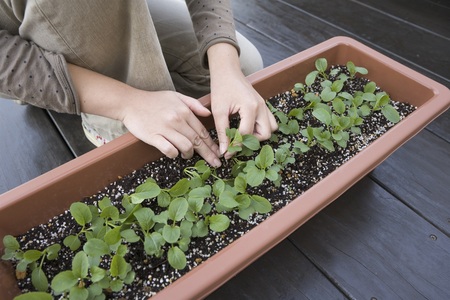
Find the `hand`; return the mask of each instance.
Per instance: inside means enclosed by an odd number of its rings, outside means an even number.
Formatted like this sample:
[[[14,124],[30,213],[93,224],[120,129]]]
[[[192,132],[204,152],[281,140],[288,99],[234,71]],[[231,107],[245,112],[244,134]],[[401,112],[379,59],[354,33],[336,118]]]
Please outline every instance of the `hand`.
[[[255,90],[245,77],[241,71],[236,49],[232,46],[228,44],[217,44],[208,49],[208,53],[211,75],[211,107],[219,140],[220,150],[220,154],[225,154],[225,158],[230,158],[232,154],[226,152],[229,144],[228,138],[226,135],[226,129],[229,128],[229,116],[238,113],[240,117],[240,122],[238,130],[242,134],[254,134],[260,141],[270,138],[272,132],[277,129],[277,122],[267,106],[264,100]]]
[[[147,143],[154,146],[167,156],[173,158],[181,152],[181,156],[187,159],[193,156],[194,150],[200,155],[211,165],[215,167],[221,166],[218,147],[211,138],[207,130],[196,116],[208,116],[212,113],[197,100],[172,91],[149,92],[137,89],[114,79],[76,65],[68,64],[68,68],[80,102],[81,111],[87,113],[94,114],[122,121],[130,132],[138,138]]]
[[[130,97],[124,110],[122,120],[124,124],[131,133],[141,140],[157,148],[168,157],[173,158],[177,156],[181,151],[181,156],[186,159],[192,158],[194,150],[206,160],[211,165],[218,168],[221,164],[219,157],[219,149],[210,136],[207,130],[195,115],[205,117],[211,114],[209,110],[200,104],[199,100],[171,91],[149,92],[139,90],[135,90],[135,93]]]

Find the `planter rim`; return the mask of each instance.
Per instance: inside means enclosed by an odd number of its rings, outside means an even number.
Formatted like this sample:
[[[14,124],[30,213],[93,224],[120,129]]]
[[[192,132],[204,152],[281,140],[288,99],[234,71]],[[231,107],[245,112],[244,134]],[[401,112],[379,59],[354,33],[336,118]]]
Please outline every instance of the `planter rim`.
[[[195,299],[205,297],[221,285],[284,239],[299,227],[342,194],[352,185],[376,167],[394,151],[410,139],[435,118],[450,107],[450,91],[444,86],[407,67],[348,37],[335,37],[290,57],[249,76],[250,82],[259,88],[274,75],[289,72],[300,63],[313,61],[324,53],[340,49],[349,49],[364,59],[370,58],[378,64],[396,72],[401,78],[415,82],[428,93],[428,99],[414,112],[340,167],[257,226],[241,237],[161,291],[151,299]],[[36,193],[57,185],[65,177],[83,172],[93,164],[114,155],[121,157],[134,149],[140,149],[138,154],[147,154],[162,157],[153,147],[147,146],[130,134],[126,134],[109,143],[91,151],[24,184],[0,195],[0,212],[10,210]],[[0,219],[0,239],[10,230]],[[206,106],[211,102],[208,95],[199,100]],[[1,279],[0,290],[9,288]],[[0,275],[3,269],[4,263],[0,263]],[[81,196],[86,191],[80,191]]]

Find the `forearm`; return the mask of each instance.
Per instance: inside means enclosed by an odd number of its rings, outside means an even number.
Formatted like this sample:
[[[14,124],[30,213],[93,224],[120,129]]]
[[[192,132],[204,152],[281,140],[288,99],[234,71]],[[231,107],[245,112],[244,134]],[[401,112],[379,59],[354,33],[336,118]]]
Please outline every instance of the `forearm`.
[[[127,100],[133,98],[133,94],[138,92],[138,90],[122,82],[95,72],[72,64],[68,64],[68,69],[79,98],[81,112],[98,115],[121,121],[123,120],[123,113]]]

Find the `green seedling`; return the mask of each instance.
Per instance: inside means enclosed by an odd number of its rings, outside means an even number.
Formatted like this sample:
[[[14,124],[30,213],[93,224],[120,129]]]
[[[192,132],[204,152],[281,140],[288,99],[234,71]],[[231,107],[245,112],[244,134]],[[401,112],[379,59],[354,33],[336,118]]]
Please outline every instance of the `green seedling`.
[[[58,244],[54,244],[41,251],[33,249],[24,251],[20,250],[20,245],[15,237],[6,234],[3,239],[3,244],[5,248],[5,252],[1,259],[5,260],[18,261],[16,268],[16,276],[18,279],[22,279],[26,277],[27,269],[31,269],[31,281],[33,286],[39,291],[44,292],[48,290],[48,279],[43,269],[42,268],[45,260],[55,260],[58,256],[61,246]]]

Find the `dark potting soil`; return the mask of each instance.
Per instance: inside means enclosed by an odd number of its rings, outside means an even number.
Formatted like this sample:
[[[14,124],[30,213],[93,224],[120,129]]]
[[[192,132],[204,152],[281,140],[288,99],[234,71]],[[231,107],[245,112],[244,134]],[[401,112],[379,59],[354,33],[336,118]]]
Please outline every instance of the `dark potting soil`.
[[[295,163],[287,166],[282,172],[281,186],[277,187],[266,181],[259,187],[250,189],[248,193],[264,196],[271,202],[273,209],[270,213],[261,215],[253,214],[248,221],[240,219],[237,213],[228,213],[231,222],[230,226],[225,232],[219,233],[211,232],[206,238],[193,238],[186,254],[188,262],[185,270],[175,270],[169,266],[165,258],[159,259],[148,257],[145,253],[141,243],[128,244],[129,252],[125,257],[136,273],[135,281],[120,292],[106,295],[111,299],[145,299],[159,291],[193,268],[200,264],[276,212],[366,147],[394,125],[386,120],[379,110],[365,120],[358,135],[351,134],[348,146],[344,149],[337,147],[335,152],[329,152],[321,147],[315,146],[305,154],[295,156]],[[191,160],[162,158],[157,161],[149,163],[142,168],[120,178],[96,194],[82,201],[90,204],[94,204],[107,196],[119,207],[124,194],[133,193],[136,187],[148,178],[154,178],[161,188],[168,188],[184,176],[183,169],[193,165],[201,157],[195,156]],[[33,229],[18,238],[23,250],[32,249],[42,249],[54,243],[61,243],[65,236],[79,232],[79,227],[72,219],[69,212],[66,212]],[[293,108],[306,106],[306,102],[292,91],[287,91],[273,97],[269,100],[274,107],[287,113]],[[67,248],[63,246],[58,260],[46,262],[44,269],[50,281],[57,273],[71,268],[71,262],[74,254]],[[300,134],[287,136],[277,132],[278,142],[265,141],[275,149],[279,144],[290,143],[304,139]],[[402,119],[415,110],[413,106],[399,102],[390,103],[398,110]],[[351,86],[347,85],[344,89],[348,92],[362,89],[367,80],[359,77]],[[18,280],[19,288],[24,292],[33,290],[30,278]],[[231,168],[231,163],[225,163],[217,171],[222,178],[227,178]],[[313,118],[306,115],[302,124],[300,121],[300,128],[306,128],[306,124],[313,122]],[[105,267],[110,262],[104,261]]]

